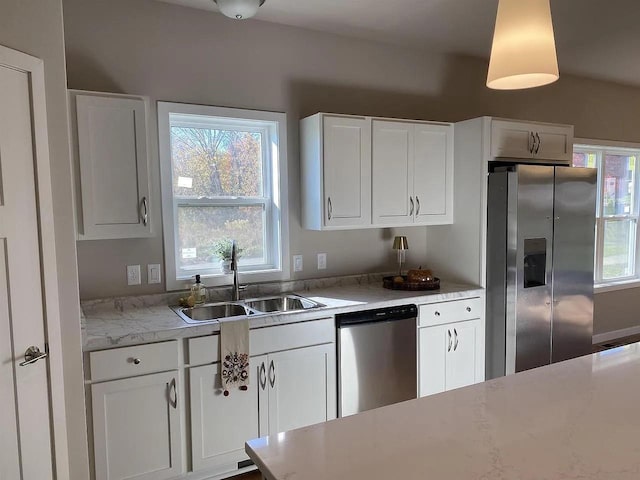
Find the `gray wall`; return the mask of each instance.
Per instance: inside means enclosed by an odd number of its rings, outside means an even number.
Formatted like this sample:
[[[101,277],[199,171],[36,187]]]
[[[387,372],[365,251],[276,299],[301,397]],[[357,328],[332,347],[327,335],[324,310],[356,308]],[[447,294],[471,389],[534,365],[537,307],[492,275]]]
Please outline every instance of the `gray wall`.
[[[153,101],[162,100],[281,111],[289,115],[290,227],[291,254],[302,253],[305,257],[305,272],[295,278],[316,277],[315,252],[328,252],[328,275],[378,271],[392,267],[394,260],[389,241],[396,231],[382,230],[339,232],[311,232],[300,229],[298,139],[297,119],[321,111],[433,120],[454,121],[485,115],[574,124],[578,136],[616,140],[640,141],[636,118],[640,105],[640,89],[563,75],[559,82],[548,87],[520,92],[498,92],[485,89],[486,61],[464,57],[444,56],[257,21],[235,22],[213,13],[147,0],[64,0],[69,88],[149,95]],[[160,232],[154,239],[78,242],[80,293],[82,298],[163,291],[163,286],[126,287],[125,265],[131,264],[163,263],[163,240]],[[426,228],[403,229],[410,238],[410,263],[428,263],[429,255],[437,255],[438,245],[426,245]],[[157,148],[154,144],[154,204],[160,204]],[[624,325],[636,325],[631,305],[618,315]],[[609,293],[598,296],[597,312],[608,312]],[[606,317],[599,315],[596,321],[596,332],[609,331]],[[152,220],[159,226],[161,213],[155,208]]]
[[[74,224],[72,204],[67,122],[65,59],[61,0],[0,0],[0,44],[29,54],[42,59],[44,63],[47,104],[48,128],[52,181],[56,248],[64,371],[65,395],[69,441],[70,475],[59,471],[61,478],[67,477],[80,480],[88,478],[86,430],[84,412],[84,393],[82,369],[80,322]],[[66,445],[58,444],[59,448],[66,450]]]

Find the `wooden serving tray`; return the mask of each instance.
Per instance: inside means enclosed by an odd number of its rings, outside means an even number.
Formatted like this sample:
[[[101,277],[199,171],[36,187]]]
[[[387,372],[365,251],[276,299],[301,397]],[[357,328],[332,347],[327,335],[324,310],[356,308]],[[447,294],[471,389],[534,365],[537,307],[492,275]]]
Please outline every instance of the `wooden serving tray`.
[[[392,280],[398,276],[389,276],[383,277],[383,287],[388,289],[399,290],[413,291],[432,290],[436,290],[440,288],[440,279],[436,277],[431,281],[417,282],[409,282],[406,275],[403,275],[404,282],[400,283],[397,283]]]

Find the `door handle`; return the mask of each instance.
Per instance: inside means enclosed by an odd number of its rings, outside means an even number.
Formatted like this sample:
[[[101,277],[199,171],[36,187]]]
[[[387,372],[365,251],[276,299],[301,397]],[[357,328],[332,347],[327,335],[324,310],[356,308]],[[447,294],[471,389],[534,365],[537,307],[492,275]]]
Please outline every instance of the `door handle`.
[[[530,132],[529,151],[532,155],[533,154],[535,146],[535,137],[533,132]]]
[[[168,385],[169,395],[169,402],[171,406],[175,409],[177,409],[178,401],[178,396],[177,389],[176,380],[174,377]],[[173,392],[173,400],[171,397],[171,392]]]
[[[410,196],[410,212],[409,216],[413,216],[414,210],[414,201],[412,196]]]
[[[276,378],[275,373],[275,368],[273,360],[271,360],[269,368],[269,382],[272,389],[275,385]]]
[[[452,347],[452,338],[451,331],[449,330],[447,331],[448,337],[448,346],[447,351],[450,352]]]
[[[25,352],[24,356],[25,360],[18,365],[21,366],[26,366],[34,363],[49,356],[47,352],[41,352],[37,346],[30,346]]]
[[[148,201],[146,196],[142,198],[141,205],[142,212],[141,215],[144,227],[145,226],[147,226],[148,222]]]
[[[540,148],[541,140],[539,135],[537,131],[536,134],[536,139],[537,141],[535,149],[535,154],[538,154],[539,148]]]
[[[264,390],[266,386],[267,381],[266,374],[266,369],[264,363],[265,362],[262,362],[259,370],[260,382],[260,387]]]
[[[420,212],[420,203],[419,198],[416,194],[416,205],[417,203],[416,212],[416,216],[418,216]]]
[[[328,197],[328,220],[331,220],[332,218],[332,202],[330,197]]]
[[[454,327],[454,335],[455,339],[454,342],[454,346],[453,350],[456,351],[459,342],[458,341],[458,336],[457,331]]]

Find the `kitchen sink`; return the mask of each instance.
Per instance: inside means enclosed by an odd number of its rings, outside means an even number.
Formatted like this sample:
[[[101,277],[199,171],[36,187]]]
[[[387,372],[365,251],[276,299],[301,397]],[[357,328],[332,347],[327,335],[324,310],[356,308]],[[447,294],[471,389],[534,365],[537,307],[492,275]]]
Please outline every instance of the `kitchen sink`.
[[[243,304],[226,302],[224,303],[208,304],[191,307],[177,307],[173,309],[186,323],[198,323],[239,316],[251,315],[257,313]]]
[[[289,294],[287,295],[275,296],[271,297],[248,300],[244,302],[249,308],[261,313],[287,312],[307,310],[317,308],[325,306],[324,305],[309,299],[296,295]]]
[[[179,316],[187,323],[198,323],[209,322],[236,317],[274,313],[282,313],[309,310],[326,306],[322,304],[301,296],[292,294],[283,295],[267,297],[235,302],[226,302],[207,304],[190,307],[172,307],[175,312]]]

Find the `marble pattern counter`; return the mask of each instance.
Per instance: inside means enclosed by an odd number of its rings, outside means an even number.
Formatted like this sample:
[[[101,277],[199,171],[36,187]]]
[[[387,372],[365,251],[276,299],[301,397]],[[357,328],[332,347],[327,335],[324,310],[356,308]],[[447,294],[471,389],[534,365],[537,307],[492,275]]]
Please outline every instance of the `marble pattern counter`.
[[[168,294],[163,296],[122,298],[83,302],[83,349],[87,351],[173,339],[207,335],[220,331],[219,323],[187,324],[167,306],[175,299],[175,295]],[[369,283],[342,285],[323,288],[313,288],[296,292],[327,306],[321,308],[303,312],[295,312],[267,315],[250,316],[250,328],[257,328],[271,325],[300,322],[352,311],[412,303],[423,304],[481,295],[485,290],[474,286],[442,282],[440,290],[431,291],[399,291],[384,289],[380,283]]]
[[[442,479],[469,480],[557,480],[561,479],[602,480],[637,480],[640,476],[640,417],[636,414],[640,400],[640,344],[634,344],[463,388],[370,411],[361,414],[248,442],[246,450],[267,480],[373,480],[395,478],[406,480]]]

